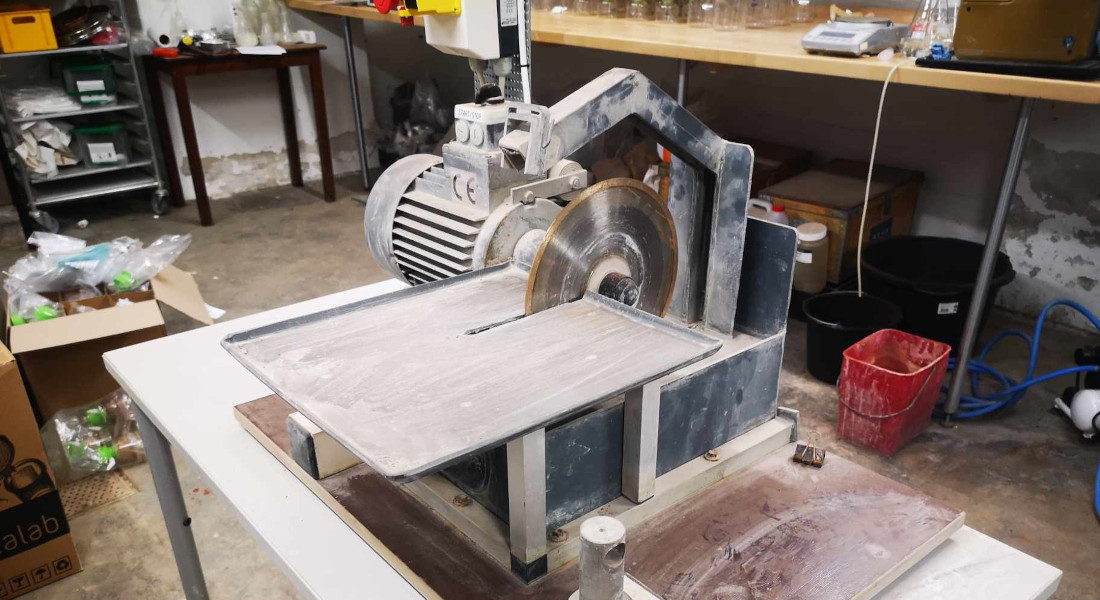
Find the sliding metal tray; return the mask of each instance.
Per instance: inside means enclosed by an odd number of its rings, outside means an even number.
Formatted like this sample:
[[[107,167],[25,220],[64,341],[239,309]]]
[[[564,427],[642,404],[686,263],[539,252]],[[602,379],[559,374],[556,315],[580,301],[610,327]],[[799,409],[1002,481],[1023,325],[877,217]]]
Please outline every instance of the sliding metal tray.
[[[378,472],[390,478],[407,480],[433,472],[472,454],[494,447],[651,381],[718,351],[721,341],[596,295],[523,317],[527,272],[511,265],[502,265],[229,336],[222,345],[241,363],[287,401]]]

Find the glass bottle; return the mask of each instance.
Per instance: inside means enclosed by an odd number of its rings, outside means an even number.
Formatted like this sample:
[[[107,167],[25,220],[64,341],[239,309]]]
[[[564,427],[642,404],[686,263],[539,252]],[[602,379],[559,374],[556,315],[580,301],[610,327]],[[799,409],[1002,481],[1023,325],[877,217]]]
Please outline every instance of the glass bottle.
[[[907,37],[903,40],[902,49],[906,56],[913,57],[924,57],[930,55],[930,45],[935,42],[941,42],[949,51],[953,46],[953,38],[958,8],[958,3],[951,0],[923,0],[920,8],[915,14]]]

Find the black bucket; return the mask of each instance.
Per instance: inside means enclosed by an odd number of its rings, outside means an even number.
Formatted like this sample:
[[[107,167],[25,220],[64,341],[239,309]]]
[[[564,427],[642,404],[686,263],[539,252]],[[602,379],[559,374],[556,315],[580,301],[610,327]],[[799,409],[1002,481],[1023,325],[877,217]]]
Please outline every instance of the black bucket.
[[[872,333],[881,329],[895,328],[902,319],[902,311],[891,302],[865,294],[861,297],[858,292],[847,291],[821,294],[808,299],[802,304],[807,323],[807,369],[814,377],[826,383],[835,384],[840,374],[844,350]]]
[[[863,252],[864,291],[895,303],[902,310],[903,318],[899,328],[907,332],[951,345],[953,354],[961,338],[984,248],[981,244],[956,239],[924,236],[906,236],[886,239],[865,248]],[[999,252],[979,329],[984,326],[986,317],[999,290],[1014,279],[1015,273],[1008,255]]]

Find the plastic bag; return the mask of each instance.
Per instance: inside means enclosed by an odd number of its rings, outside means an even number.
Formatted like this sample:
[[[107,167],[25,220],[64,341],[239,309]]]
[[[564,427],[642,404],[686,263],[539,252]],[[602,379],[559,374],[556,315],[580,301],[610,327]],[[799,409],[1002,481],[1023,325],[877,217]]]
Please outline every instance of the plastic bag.
[[[94,402],[79,408],[61,410],[44,425],[41,432],[48,459],[60,484],[75,481],[95,473],[104,472],[123,466],[139,463],[145,460],[145,452],[134,417],[130,399],[124,392],[118,390]]]
[[[61,305],[39,294],[33,292],[23,291],[11,296],[9,303],[9,314],[12,325],[21,325],[29,322],[49,320],[64,314]]]
[[[112,266],[117,268],[107,285],[110,292],[124,292],[138,289],[166,267],[171,264],[187,249],[192,239],[190,234],[161,236],[147,247],[136,252],[129,253]]]
[[[78,252],[87,246],[87,241],[69,236],[39,231],[35,231],[27,240],[28,244],[35,246],[39,253],[52,254],[65,254]]]

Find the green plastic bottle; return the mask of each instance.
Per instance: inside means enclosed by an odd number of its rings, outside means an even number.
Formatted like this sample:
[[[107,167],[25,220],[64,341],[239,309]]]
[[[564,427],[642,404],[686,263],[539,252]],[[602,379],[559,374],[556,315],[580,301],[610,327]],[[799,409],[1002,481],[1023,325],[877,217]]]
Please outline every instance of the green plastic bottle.
[[[106,411],[104,407],[94,407],[86,411],[84,416],[85,422],[88,426],[95,427],[101,427],[107,424],[108,419]]]
[[[111,280],[117,292],[123,292],[130,291],[136,283],[132,274],[128,271],[122,271]]]

